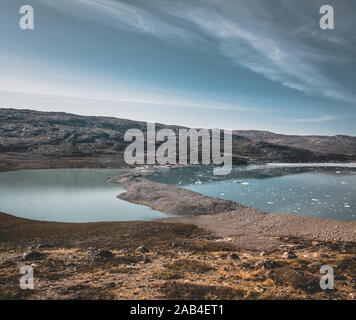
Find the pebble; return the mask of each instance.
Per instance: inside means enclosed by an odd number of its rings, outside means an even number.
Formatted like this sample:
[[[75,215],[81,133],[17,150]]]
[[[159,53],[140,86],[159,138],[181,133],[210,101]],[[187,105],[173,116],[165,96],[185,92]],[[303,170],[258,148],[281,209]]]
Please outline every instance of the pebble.
[[[297,257],[293,251],[286,251],[282,254],[282,258],[286,259],[290,259],[297,258]]]

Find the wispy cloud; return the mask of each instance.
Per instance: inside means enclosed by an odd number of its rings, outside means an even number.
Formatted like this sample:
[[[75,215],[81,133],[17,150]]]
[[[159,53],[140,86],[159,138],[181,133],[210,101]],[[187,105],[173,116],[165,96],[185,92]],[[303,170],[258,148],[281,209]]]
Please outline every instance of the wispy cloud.
[[[202,39],[192,32],[187,29],[177,26],[171,21],[166,21],[158,15],[138,6],[128,3],[112,0],[63,0],[59,1],[53,0],[37,0],[43,4],[54,8],[65,13],[92,20],[99,23],[113,27],[134,31],[176,41],[178,39],[182,41],[188,41],[192,43],[195,41],[202,41]]]
[[[236,7],[230,7],[231,11],[237,12],[237,16],[228,14],[228,8],[222,12],[216,6],[216,10],[205,10],[200,8],[186,13],[186,18],[195,23],[204,32],[215,38],[218,47],[224,55],[234,60],[236,64],[244,66],[253,71],[262,75],[271,80],[276,81],[289,88],[300,91],[310,95],[315,95],[355,103],[356,99],[355,95],[348,92],[339,84],[323,74],[319,63],[327,59],[330,63],[330,56],[324,52],[302,42],[298,42],[297,38],[290,39],[286,33],[275,25],[270,19],[257,15],[249,16],[249,23],[244,19],[240,20]],[[246,5],[246,1],[240,1],[241,6]],[[259,3],[253,2],[253,6]]]
[[[292,122],[309,123],[315,123],[326,122],[335,120],[339,120],[341,118],[330,115],[322,115],[322,116],[311,118],[302,118],[292,119],[288,120],[288,122]]]
[[[333,59],[343,62],[341,58],[331,56],[316,47],[310,42],[303,41],[303,37],[316,37],[315,31],[302,27],[295,31],[297,25],[311,24],[310,15],[304,14],[300,9],[295,15],[294,7],[284,1],[283,15],[276,9],[268,6],[265,1],[219,1],[213,0],[182,1],[169,3],[159,0],[147,2],[134,0],[129,2],[114,0],[38,0],[61,11],[68,12],[119,28],[127,28],[133,31],[144,33],[176,43],[180,40],[195,46],[207,46],[218,51],[227,58],[231,59],[235,64],[246,68],[286,87],[311,95],[338,100],[354,104],[356,100],[356,96],[341,85],[324,72],[322,64]],[[278,23],[277,19],[287,17],[294,17],[299,20],[294,23]],[[333,36],[329,40],[334,43],[341,44],[346,41]],[[293,32],[294,36],[290,37]]]

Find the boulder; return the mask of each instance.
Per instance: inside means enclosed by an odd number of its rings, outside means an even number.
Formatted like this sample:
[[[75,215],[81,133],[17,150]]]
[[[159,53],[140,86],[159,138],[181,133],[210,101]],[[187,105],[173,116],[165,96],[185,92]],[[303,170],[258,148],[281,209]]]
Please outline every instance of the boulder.
[[[100,260],[111,259],[115,256],[111,251],[105,250],[99,250],[90,248],[88,254],[88,259],[93,261]]]
[[[37,260],[45,258],[46,255],[43,253],[37,251],[31,250],[30,251],[26,251],[23,255],[23,260],[27,261],[30,260]]]

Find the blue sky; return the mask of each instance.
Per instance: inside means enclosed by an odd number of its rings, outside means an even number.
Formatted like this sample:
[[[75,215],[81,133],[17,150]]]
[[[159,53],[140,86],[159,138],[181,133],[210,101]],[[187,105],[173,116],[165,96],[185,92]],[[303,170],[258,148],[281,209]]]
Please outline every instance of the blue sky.
[[[326,1],[292,0],[224,0],[169,1],[165,0],[35,0],[29,1],[6,0],[1,2],[0,37],[0,107],[28,108],[47,111],[63,111],[86,115],[101,115],[198,127],[265,130],[291,134],[341,134],[356,135],[356,29],[355,23],[356,2],[347,0],[327,1],[335,9],[335,30],[321,30],[319,26],[319,9]],[[24,4],[31,4],[35,11],[35,29],[26,31],[19,28],[19,7]]]

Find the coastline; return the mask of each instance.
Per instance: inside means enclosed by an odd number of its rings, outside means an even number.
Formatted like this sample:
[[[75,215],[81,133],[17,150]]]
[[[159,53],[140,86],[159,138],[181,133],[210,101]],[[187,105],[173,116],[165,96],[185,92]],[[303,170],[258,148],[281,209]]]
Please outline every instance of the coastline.
[[[173,218],[167,218],[167,221],[189,223],[197,225],[214,233],[241,247],[258,250],[264,247],[273,247],[275,242],[274,238],[284,236],[299,237],[310,240],[356,242],[356,221],[346,221],[311,217],[285,213],[286,214],[263,212],[240,204],[236,202],[207,196],[179,187],[151,181],[148,177],[152,172],[140,170],[132,170],[125,175],[108,179],[108,183],[120,183],[126,186],[126,192],[120,193],[117,197],[127,201],[148,206],[155,210],[178,216]]]
[[[355,263],[356,245],[353,237],[348,239],[350,232],[355,230],[355,223],[340,221],[261,212],[234,202],[205,196],[191,191],[163,184],[154,183],[146,178],[152,172],[147,168],[143,170],[131,170],[116,181],[127,185],[127,191],[118,196],[130,201],[137,202],[159,209],[174,208],[173,214],[194,209],[195,214],[150,221],[80,223],[66,223],[35,221],[0,213],[0,299],[318,299],[355,299]],[[37,281],[35,290],[21,290],[18,285],[19,267],[27,263],[34,267]],[[333,266],[337,278],[335,282],[336,290],[322,291],[319,286],[320,267],[326,264]],[[335,223],[342,233],[339,241],[335,230]],[[208,214],[202,214],[204,209],[215,208]],[[160,190],[165,190],[160,194],[164,198],[156,197]]]

